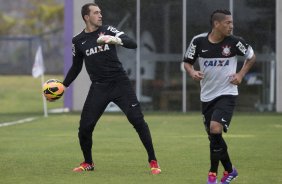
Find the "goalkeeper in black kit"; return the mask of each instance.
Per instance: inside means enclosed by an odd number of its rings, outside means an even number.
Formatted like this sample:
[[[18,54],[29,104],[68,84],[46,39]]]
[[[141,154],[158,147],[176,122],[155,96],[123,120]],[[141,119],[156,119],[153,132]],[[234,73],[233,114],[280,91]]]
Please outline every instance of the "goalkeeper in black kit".
[[[72,170],[76,172],[89,171],[93,171],[95,166],[92,157],[92,134],[97,122],[110,102],[113,102],[119,106],[126,116],[128,120],[133,126],[137,132],[148,154],[148,159],[152,175],[153,174],[159,174],[161,171],[156,158],[149,128],[145,120],[138,100],[128,77],[117,56],[116,45],[120,45],[126,48],[135,49],[137,46],[136,42],[131,39],[122,32],[111,26],[102,25],[102,18],[101,11],[98,5],[94,3],[88,3],[83,6],[81,10],[82,17],[86,26],[84,30],[73,38],[73,63],[63,82],[64,86],[67,87],[76,79],[82,68],[84,59],[87,72],[92,82],[85,102],[83,108],[81,116],[78,135],[81,148],[84,157],[84,161],[77,167]]]

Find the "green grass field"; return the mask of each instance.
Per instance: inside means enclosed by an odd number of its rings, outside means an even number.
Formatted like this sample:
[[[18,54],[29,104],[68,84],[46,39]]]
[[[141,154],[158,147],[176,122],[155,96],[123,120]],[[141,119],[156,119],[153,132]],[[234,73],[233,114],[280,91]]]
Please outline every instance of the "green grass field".
[[[24,118],[36,115],[39,116],[43,115],[43,103],[41,89],[41,78],[34,78],[30,76],[0,76],[0,85],[1,83],[0,92],[0,122],[10,121]],[[63,99],[55,103],[49,103],[48,106],[49,109],[57,108],[61,108],[63,105]],[[45,80],[52,78],[56,78],[61,80],[64,78],[61,76],[52,76],[48,75],[50,76],[45,76]]]
[[[179,113],[145,113],[145,118],[150,127],[154,143],[156,153],[162,169],[162,174],[157,176],[150,175],[145,151],[135,131],[122,114],[104,114],[96,127],[94,134],[93,155],[96,166],[95,172],[79,173],[73,173],[71,169],[82,161],[82,156],[79,146],[77,136],[78,121],[80,117],[80,113],[50,114],[48,118],[43,118],[41,95],[36,94],[38,84],[40,87],[40,80],[29,77],[0,77],[0,83],[8,86],[0,89],[0,123],[7,122],[29,117],[37,117],[35,121],[12,126],[0,127],[0,183],[10,184],[14,183],[27,184],[74,184],[81,183],[126,184],[130,183],[139,184],[149,183],[156,184],[205,184],[209,165],[209,159],[208,140],[205,133],[200,112],[189,113],[185,114]],[[239,171],[239,177],[232,183],[237,184],[251,184],[282,183],[282,115],[273,113],[235,113],[229,132],[224,135],[229,146],[229,150],[233,163]],[[20,84],[19,80],[27,80],[26,85],[29,89],[23,87],[19,90],[15,87]],[[62,107],[62,100],[49,104],[49,108]],[[220,167],[220,174],[223,168]]]

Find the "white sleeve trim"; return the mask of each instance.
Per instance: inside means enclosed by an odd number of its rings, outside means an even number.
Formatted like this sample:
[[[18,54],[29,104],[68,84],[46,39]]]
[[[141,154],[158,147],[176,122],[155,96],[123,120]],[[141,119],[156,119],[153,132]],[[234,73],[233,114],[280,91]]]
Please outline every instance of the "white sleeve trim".
[[[119,37],[121,35],[125,33],[123,32],[119,32],[119,33],[115,35],[115,37]]]
[[[247,51],[246,55],[245,55],[247,59],[251,59],[253,57],[254,53],[254,52],[251,46],[249,46]]]

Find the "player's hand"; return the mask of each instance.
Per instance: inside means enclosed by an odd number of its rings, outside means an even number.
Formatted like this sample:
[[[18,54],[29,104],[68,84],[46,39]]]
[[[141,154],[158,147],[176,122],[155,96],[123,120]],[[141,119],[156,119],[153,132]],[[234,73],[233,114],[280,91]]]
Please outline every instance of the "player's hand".
[[[64,92],[67,88],[67,87],[63,85],[65,84],[62,83],[64,88]]]
[[[204,77],[204,76],[203,72],[194,70],[190,75],[191,76],[193,80],[198,81],[202,80]]]
[[[244,77],[237,73],[235,74],[234,74],[228,77],[230,77],[230,83],[236,85],[242,84],[241,83],[243,78]]]
[[[100,44],[112,44],[123,45],[123,44],[120,38],[109,35],[102,35],[97,39],[97,43]]]

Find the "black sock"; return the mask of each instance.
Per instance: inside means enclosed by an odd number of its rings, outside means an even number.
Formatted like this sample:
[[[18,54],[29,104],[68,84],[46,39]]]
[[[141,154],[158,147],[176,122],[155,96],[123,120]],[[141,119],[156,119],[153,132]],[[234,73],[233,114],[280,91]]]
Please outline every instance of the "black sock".
[[[89,151],[83,151],[84,158],[86,163],[91,164],[93,163],[92,157],[91,150]]]
[[[80,146],[83,153],[84,159],[86,163],[91,164],[93,163],[92,156],[92,150],[91,152],[92,144],[92,137],[90,136],[87,137],[85,136],[79,132],[78,137],[79,135]]]
[[[218,168],[219,162],[221,159],[222,154],[223,150],[222,143],[221,143],[222,138],[222,134],[210,134],[210,159],[211,163],[210,172],[218,173]]]
[[[226,172],[227,171],[228,173],[232,172],[233,168],[232,170],[232,165],[227,149],[227,145],[223,138],[222,137],[222,142],[224,147],[224,151],[221,158],[221,162]]]
[[[155,152],[153,146],[152,140],[149,128],[146,122],[139,124],[133,127],[136,129],[136,130],[140,138],[140,139],[144,146],[147,152],[148,156],[148,161],[150,162],[152,160],[156,160]]]

